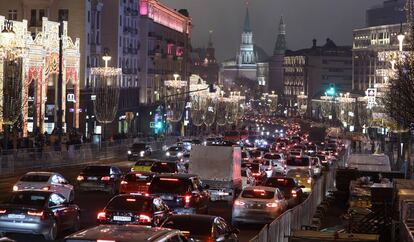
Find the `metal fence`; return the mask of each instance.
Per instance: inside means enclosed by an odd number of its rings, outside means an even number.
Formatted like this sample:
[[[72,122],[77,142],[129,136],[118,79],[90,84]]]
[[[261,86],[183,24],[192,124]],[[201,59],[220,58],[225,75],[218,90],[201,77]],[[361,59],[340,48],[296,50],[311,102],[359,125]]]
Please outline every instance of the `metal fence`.
[[[75,165],[97,162],[98,161],[109,160],[118,161],[127,159],[127,151],[129,146],[134,142],[147,141],[140,139],[125,139],[112,142],[103,142],[100,144],[96,144],[88,143],[80,145],[71,145],[62,147],[62,149],[57,151],[52,147],[41,151],[39,150],[17,150],[10,154],[0,156],[0,175],[10,175],[18,172],[22,172],[37,169],[44,169],[56,167]],[[168,140],[147,142],[154,151],[160,151],[167,145],[174,143],[174,139],[166,139]]]
[[[312,189],[312,191],[306,200],[297,206],[288,210],[271,223],[269,225],[265,225],[262,229],[250,242],[287,242],[291,233],[291,231],[301,229],[302,226],[307,225],[311,225],[314,214],[315,215],[317,208],[325,198],[329,191],[332,191],[335,187],[335,178],[336,168],[339,166],[343,166],[350,153],[349,147],[347,147],[343,156],[330,170],[326,172],[317,180]]]

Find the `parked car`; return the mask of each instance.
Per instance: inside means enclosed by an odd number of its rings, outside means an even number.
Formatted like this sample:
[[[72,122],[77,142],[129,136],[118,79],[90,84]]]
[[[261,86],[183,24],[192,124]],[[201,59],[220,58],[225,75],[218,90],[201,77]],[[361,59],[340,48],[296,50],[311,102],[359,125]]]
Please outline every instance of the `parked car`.
[[[134,160],[145,157],[150,156],[152,152],[151,146],[145,143],[135,143],[128,149],[127,154],[128,152],[128,160]]]
[[[288,208],[288,203],[284,197],[282,193],[278,188],[261,186],[255,186],[253,187],[248,187],[244,189],[234,203],[232,213],[232,221],[234,225],[245,222],[248,223],[267,223],[271,222],[275,219],[281,214]]]
[[[67,201],[74,201],[74,188],[61,174],[53,172],[29,172],[19,178],[17,182],[13,187],[13,191],[32,190],[38,190],[51,191],[63,195]]]
[[[77,205],[67,202],[65,198],[60,194],[50,191],[18,191],[13,193],[5,203],[0,204],[0,233],[4,233],[8,232],[15,233],[20,233],[39,234],[44,236],[48,240],[55,240],[60,232],[70,229],[74,231],[78,231],[80,224],[80,210]]]
[[[97,222],[103,224],[117,224],[121,225],[128,224],[140,224],[145,225],[158,226],[170,216],[170,211],[168,207],[161,198],[147,195],[136,195],[122,194],[114,197],[109,201],[103,210],[98,213],[97,218]]]
[[[154,177],[148,190],[149,194],[160,196],[170,209],[171,209],[178,213],[208,213],[209,202],[210,198],[209,193],[203,189],[208,189],[208,187],[203,186],[198,176],[187,174],[161,174]]]
[[[88,166],[81,171],[77,178],[77,188],[81,191],[103,191],[108,192],[113,195],[119,192],[119,188],[121,179],[122,178],[122,174],[121,170],[117,167],[113,166],[101,166],[91,165],[93,166]]]
[[[123,194],[124,193],[130,194],[133,193],[140,193],[144,194],[148,192],[148,188],[154,174],[149,172],[137,173],[139,172],[130,172],[121,180],[120,185],[120,189],[119,193]]]
[[[154,159],[139,159],[134,165],[131,169],[132,172],[150,172],[151,168],[153,164],[153,163],[158,161],[160,160]]]
[[[156,173],[185,173],[186,171],[186,169],[184,165],[179,161],[172,161],[168,160],[170,161],[158,161],[154,162],[150,170],[151,172]]]
[[[305,197],[304,196],[302,189],[304,186],[299,185],[299,184],[296,179],[291,177],[278,176],[276,177],[271,177],[266,180],[263,184],[263,186],[265,186],[277,188],[282,192],[285,198],[288,202],[289,207],[293,207],[293,206],[297,205],[303,201]]]
[[[222,241],[235,242],[239,241],[238,236],[239,231],[235,228],[230,225],[222,218],[217,216],[205,215],[189,215],[173,215],[164,222],[161,227],[180,230],[189,240],[196,241]]]
[[[173,230],[165,228],[155,228],[147,226],[139,225],[126,225],[122,226],[116,225],[100,225],[83,230],[68,236],[63,240],[66,242],[125,242],[167,242],[172,241],[183,242],[187,242],[187,240],[179,230]]]

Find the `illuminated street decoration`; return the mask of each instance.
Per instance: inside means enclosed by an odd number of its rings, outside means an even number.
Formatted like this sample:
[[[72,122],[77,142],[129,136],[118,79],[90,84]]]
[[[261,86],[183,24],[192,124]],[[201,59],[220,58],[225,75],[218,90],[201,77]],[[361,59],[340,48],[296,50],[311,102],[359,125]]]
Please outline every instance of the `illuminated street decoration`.
[[[185,93],[187,86],[187,82],[179,79],[181,77],[177,74],[173,74],[174,80],[168,80],[164,81],[165,89],[167,117],[168,122],[176,123],[180,122],[182,118],[186,104],[186,99]]]

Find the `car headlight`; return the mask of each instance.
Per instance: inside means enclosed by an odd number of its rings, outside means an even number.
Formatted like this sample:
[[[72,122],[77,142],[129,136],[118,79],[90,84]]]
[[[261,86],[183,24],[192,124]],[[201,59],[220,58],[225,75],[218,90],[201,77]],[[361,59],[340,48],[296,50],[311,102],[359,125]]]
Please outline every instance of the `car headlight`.
[[[166,152],[166,156],[170,156],[170,152]]]
[[[179,157],[183,156],[183,153],[182,152],[178,152],[177,155],[177,157]]]
[[[128,155],[131,155],[133,153],[129,150],[127,151]]]
[[[140,155],[142,158],[145,154],[145,151],[140,151]]]

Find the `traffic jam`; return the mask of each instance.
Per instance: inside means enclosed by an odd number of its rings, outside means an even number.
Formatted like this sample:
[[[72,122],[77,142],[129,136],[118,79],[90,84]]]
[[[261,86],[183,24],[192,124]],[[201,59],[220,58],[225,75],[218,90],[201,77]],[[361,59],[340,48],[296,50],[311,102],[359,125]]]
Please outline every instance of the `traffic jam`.
[[[165,149],[160,159],[153,158],[155,153],[147,143],[134,143],[125,155],[132,165],[127,173],[115,165],[91,165],[84,167],[76,177],[76,181],[72,184],[62,175],[56,172],[36,171],[29,172],[20,177],[10,189],[12,194],[6,201],[0,204],[0,233],[5,236],[9,233],[38,234],[49,240],[62,239],[62,232],[66,231],[63,241],[69,242],[94,241],[106,242],[137,241],[239,241],[239,231],[243,225],[271,223],[287,210],[302,203],[312,191],[313,184],[322,176],[324,171],[331,169],[339,157],[344,146],[343,141],[329,136],[322,141],[312,141],[296,122],[269,119],[264,122],[252,118],[243,129],[224,132],[223,135],[211,136],[201,139],[182,139],[175,144]],[[95,191],[107,193],[112,197],[96,215],[96,226],[80,230],[82,217],[81,208],[75,204],[75,191],[84,193]],[[231,208],[231,219],[209,214],[212,203],[224,203]]]

